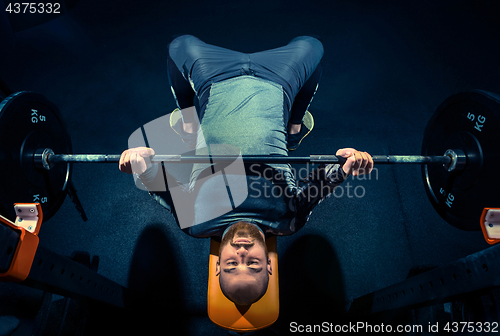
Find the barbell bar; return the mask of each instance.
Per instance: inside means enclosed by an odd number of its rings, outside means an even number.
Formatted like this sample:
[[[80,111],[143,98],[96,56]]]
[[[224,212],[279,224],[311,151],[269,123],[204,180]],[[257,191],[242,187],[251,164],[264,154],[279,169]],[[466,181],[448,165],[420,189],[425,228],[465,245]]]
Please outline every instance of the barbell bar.
[[[241,159],[247,163],[292,163],[296,164],[319,163],[337,163],[341,164],[345,163],[346,159],[342,157],[334,155],[314,155],[299,157],[279,156],[257,155],[243,155],[239,156],[229,155],[193,155],[189,156],[183,155],[155,155],[151,157],[151,162],[182,163],[232,162]],[[454,150],[447,150],[443,156],[397,155],[376,155],[372,156],[373,160],[375,164],[440,164],[450,171],[457,169],[462,169],[466,163],[466,156],[464,152],[455,148]],[[42,167],[48,170],[55,164],[60,163],[115,163],[119,162],[121,154],[56,154],[49,148],[36,150],[33,157],[35,165],[40,168]]]

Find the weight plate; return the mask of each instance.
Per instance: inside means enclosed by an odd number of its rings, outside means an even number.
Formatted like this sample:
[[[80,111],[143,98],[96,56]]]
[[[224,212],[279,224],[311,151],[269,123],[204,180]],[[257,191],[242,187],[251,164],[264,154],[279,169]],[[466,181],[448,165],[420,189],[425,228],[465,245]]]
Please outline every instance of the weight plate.
[[[56,165],[49,171],[42,168],[36,168],[33,161],[33,153],[40,148],[51,148],[57,153],[72,153],[71,139],[63,122],[57,107],[40,94],[26,91],[11,94],[0,103],[0,166],[0,213],[11,220],[15,220],[14,203],[28,203],[37,202],[41,203],[44,221],[50,219],[57,211],[63,202],[67,193],[67,189],[71,176],[72,167],[69,163]]]
[[[449,172],[440,165],[422,165],[423,179],[427,194],[433,206],[440,216],[450,224],[459,229],[471,231],[480,229],[480,218],[484,207],[500,207],[500,193],[495,190],[500,184],[500,173],[498,175],[500,135],[500,96],[486,91],[475,90],[471,92],[459,93],[448,98],[438,107],[428,123],[425,130],[422,147],[422,155],[443,155],[447,149],[461,149],[466,153],[467,159],[465,167],[462,171]]]

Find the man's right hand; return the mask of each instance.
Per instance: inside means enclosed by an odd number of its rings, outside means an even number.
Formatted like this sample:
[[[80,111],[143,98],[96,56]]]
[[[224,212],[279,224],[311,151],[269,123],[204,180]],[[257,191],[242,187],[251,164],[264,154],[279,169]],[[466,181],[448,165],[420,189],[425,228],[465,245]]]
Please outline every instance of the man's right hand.
[[[145,172],[151,163],[150,156],[155,155],[155,153],[153,149],[146,147],[139,147],[130,149],[124,151],[120,157],[119,166],[120,171],[124,172],[128,174],[134,173],[140,175]]]
[[[369,174],[373,169],[374,164],[373,159],[369,153],[365,152],[361,152],[352,148],[344,148],[337,151],[336,155],[341,156],[347,159],[342,168],[344,172],[348,175],[358,176],[365,174]]]

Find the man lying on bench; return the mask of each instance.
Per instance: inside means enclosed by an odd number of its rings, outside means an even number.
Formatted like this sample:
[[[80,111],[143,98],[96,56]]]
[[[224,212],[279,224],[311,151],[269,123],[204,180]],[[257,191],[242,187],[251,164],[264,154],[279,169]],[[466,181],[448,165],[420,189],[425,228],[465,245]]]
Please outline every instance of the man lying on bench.
[[[182,201],[175,201],[179,196],[178,191],[173,197],[172,188],[178,186],[166,167],[158,163],[151,164],[148,157],[154,154],[154,146],[132,148],[122,153],[119,169],[127,173],[135,173],[156,199],[170,211],[183,231],[195,237],[213,237],[221,242],[216,270],[222,291],[227,298],[241,306],[250,305],[260,299],[266,292],[269,276],[273,272],[266,248],[265,239],[271,235],[288,235],[298,231],[306,223],[313,208],[350,175],[369,174],[373,167],[373,160],[368,153],[349,148],[339,150],[335,153],[347,159],[343,166],[336,164],[321,165],[308,176],[300,187],[296,181],[290,164],[257,164],[245,165],[243,180],[227,166],[216,168],[210,163],[193,165],[188,186],[183,189],[186,195]],[[170,125],[182,138],[187,147],[195,150],[196,154],[224,154],[217,145],[230,145],[244,155],[288,156],[288,150],[295,150],[313,126],[312,116],[306,112],[316,90],[320,75],[319,64],[323,54],[322,44],[316,38],[305,36],[296,38],[284,47],[256,53],[246,54],[210,45],[189,34],[174,39],[169,46],[168,68],[171,85],[179,110],[170,115]],[[227,206],[228,192],[232,206],[229,211],[221,211]],[[169,184],[165,191],[158,191],[157,185]],[[181,215],[178,204],[184,208]],[[246,196],[238,201],[238,195]]]

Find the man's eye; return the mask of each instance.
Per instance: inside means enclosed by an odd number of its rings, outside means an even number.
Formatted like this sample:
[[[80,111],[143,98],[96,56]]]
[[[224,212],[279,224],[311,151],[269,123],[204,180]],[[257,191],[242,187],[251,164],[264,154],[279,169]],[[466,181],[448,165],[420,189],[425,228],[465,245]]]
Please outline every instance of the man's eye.
[[[249,261],[248,264],[249,265],[255,265],[259,263],[258,261],[254,260],[253,261]]]
[[[235,261],[230,261],[226,263],[228,264],[227,265],[233,266],[237,266],[237,262]]]

